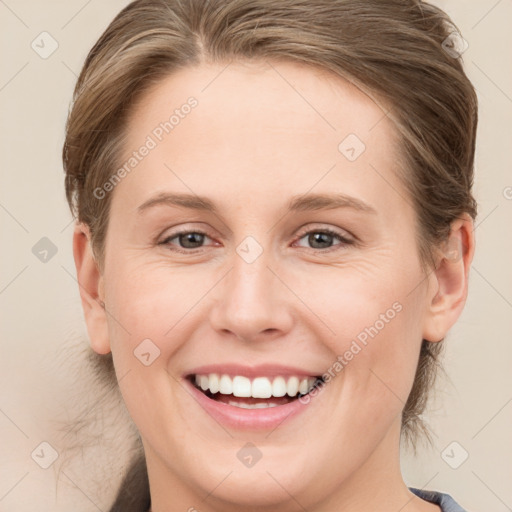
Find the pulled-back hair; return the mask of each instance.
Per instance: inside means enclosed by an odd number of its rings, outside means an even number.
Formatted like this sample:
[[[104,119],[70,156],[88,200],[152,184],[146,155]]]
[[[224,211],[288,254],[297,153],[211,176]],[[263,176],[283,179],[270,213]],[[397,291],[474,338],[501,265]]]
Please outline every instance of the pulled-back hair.
[[[93,192],[108,181],[119,167],[128,117],[134,105],[150,87],[179,69],[209,63],[224,63],[254,59],[293,61],[332,72],[354,84],[385,109],[401,140],[396,170],[407,189],[416,214],[418,250],[424,271],[434,265],[433,250],[447,239],[452,221],[467,212],[474,219],[478,210],[471,191],[477,122],[477,100],[474,88],[465,74],[454,44],[459,36],[455,26],[441,9],[418,0],[137,0],[123,9],[110,24],[91,50],[78,79],[67,124],[63,156],[67,200],[75,217],[89,226],[93,248],[101,271],[112,193],[100,198]],[[421,418],[438,369],[442,344],[423,339],[414,383],[402,414],[402,435],[413,443],[421,431],[428,436],[428,431]],[[131,464],[112,510],[148,510],[149,492],[144,457],[141,449]],[[115,383],[111,354],[105,356],[93,354],[104,362],[96,366]]]

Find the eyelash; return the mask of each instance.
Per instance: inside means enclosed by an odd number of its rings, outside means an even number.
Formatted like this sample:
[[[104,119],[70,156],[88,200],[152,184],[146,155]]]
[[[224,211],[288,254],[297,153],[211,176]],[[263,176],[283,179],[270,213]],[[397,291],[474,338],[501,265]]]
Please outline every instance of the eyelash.
[[[338,250],[343,246],[352,245],[356,242],[345,237],[336,231],[326,228],[322,229],[312,229],[301,234],[296,240],[297,242],[306,236],[314,233],[318,233],[330,235],[338,239],[341,243],[325,249],[310,249],[313,251],[326,253],[334,250]],[[211,239],[211,237],[205,232],[198,230],[181,230],[167,237],[162,241],[157,244],[160,245],[165,245],[169,247],[171,251],[189,255],[198,253],[203,248],[189,249],[170,248],[170,241],[182,235],[191,234],[196,234],[203,235]]]

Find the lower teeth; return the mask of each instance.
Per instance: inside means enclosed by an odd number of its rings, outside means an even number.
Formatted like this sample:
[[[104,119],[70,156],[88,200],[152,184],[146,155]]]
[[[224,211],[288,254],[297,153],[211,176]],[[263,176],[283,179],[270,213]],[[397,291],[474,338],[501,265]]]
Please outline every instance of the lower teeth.
[[[280,405],[272,402],[249,404],[231,400],[227,403],[229,405],[241,408],[250,409],[264,408],[275,407]]]

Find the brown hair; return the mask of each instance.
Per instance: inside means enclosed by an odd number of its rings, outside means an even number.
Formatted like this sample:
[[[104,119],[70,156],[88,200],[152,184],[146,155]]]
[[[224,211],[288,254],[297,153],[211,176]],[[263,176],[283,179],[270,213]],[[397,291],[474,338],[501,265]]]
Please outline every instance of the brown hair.
[[[100,199],[93,192],[106,183],[119,166],[126,123],[132,107],[152,85],[178,69],[207,62],[225,62],[248,59],[288,60],[322,68],[350,81],[382,105],[390,106],[387,116],[392,120],[401,139],[397,170],[407,189],[417,216],[417,243],[423,267],[434,266],[433,249],[446,240],[452,221],[467,211],[474,220],[478,210],[471,192],[477,120],[477,100],[475,92],[449,39],[458,37],[456,27],[441,9],[418,0],[234,0],[136,0],[123,9],[107,28],[88,55],[75,88],[74,102],[68,118],[63,155],[67,199],[76,218],[90,227],[94,252],[102,270],[111,193]],[[429,434],[421,419],[430,389],[433,385],[442,344],[423,340],[413,387],[402,414],[402,434],[413,443],[420,429]],[[115,378],[110,356],[95,356],[107,359],[111,379]],[[144,466],[139,459],[131,466],[139,469]]]

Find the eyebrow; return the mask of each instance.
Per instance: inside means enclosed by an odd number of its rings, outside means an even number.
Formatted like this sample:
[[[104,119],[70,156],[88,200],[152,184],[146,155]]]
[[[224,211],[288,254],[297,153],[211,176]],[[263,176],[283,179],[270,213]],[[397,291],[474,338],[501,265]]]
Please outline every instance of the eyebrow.
[[[292,197],[288,204],[288,211],[297,212],[343,208],[348,208],[367,213],[375,214],[378,212],[374,208],[361,200],[354,197],[343,194],[325,194],[307,194]],[[154,197],[150,198],[138,207],[137,211],[141,213],[156,206],[176,206],[196,210],[217,213],[218,209],[212,201],[205,197],[193,194],[173,193],[160,193]]]

